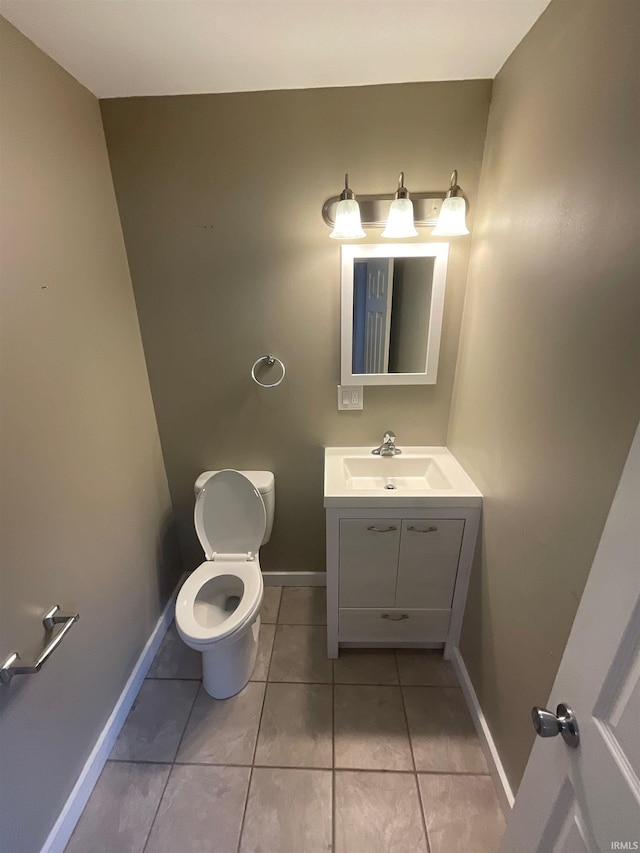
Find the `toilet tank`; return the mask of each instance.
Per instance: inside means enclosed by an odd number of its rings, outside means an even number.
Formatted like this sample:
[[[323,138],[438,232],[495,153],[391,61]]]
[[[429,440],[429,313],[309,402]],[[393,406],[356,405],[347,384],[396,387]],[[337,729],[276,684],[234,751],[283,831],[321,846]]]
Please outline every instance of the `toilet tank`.
[[[260,494],[265,505],[266,517],[266,522],[265,533],[261,544],[264,545],[269,541],[272,531],[275,507],[275,478],[273,473],[269,471],[241,470],[239,472],[249,479]],[[206,482],[216,471],[208,471],[201,473],[195,482],[194,490],[196,498]]]

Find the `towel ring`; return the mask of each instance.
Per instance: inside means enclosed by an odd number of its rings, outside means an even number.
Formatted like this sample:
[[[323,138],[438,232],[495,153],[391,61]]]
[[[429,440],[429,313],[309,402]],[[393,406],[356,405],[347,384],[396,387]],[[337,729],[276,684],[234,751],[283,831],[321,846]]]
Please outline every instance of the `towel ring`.
[[[251,369],[251,377],[257,384],[264,388],[272,388],[278,386],[284,380],[286,371],[284,363],[276,357],[270,354],[268,354],[257,359],[254,363]],[[259,363],[264,361],[269,367],[277,362],[282,370],[282,375],[276,382],[269,384],[263,383],[258,380],[255,374],[255,370]]]

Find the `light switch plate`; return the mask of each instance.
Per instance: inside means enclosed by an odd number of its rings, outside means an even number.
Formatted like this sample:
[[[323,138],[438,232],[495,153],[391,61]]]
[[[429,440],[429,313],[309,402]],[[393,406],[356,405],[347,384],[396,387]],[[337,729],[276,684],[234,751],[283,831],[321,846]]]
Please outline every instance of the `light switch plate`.
[[[343,385],[337,386],[338,394],[338,410],[363,410],[363,386]]]

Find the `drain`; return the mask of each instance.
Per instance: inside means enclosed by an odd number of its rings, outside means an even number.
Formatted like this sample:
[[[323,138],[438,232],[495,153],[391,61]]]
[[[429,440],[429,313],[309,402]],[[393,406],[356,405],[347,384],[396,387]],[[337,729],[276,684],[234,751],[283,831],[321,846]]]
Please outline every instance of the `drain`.
[[[384,487],[384,489],[389,490],[394,490],[398,487],[393,483],[387,483]]]
[[[240,602],[240,597],[236,595],[230,595],[227,599],[225,603],[225,612],[233,612],[238,606]]]

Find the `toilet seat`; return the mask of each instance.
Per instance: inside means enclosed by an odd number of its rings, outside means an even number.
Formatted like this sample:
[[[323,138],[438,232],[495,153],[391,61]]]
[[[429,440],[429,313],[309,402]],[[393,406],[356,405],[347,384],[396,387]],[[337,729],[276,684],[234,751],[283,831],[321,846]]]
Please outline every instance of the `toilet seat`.
[[[239,472],[231,469],[217,471],[208,479],[197,496],[194,514],[195,527],[207,559],[187,579],[180,590],[176,602],[175,620],[179,633],[191,647],[207,647],[234,634],[242,633],[243,628],[254,621],[262,603],[263,583],[258,557],[258,552],[266,528],[266,512],[262,497],[249,479]]]
[[[251,623],[262,603],[263,583],[258,559],[248,561],[246,557],[239,559],[217,559],[204,562],[189,576],[181,588],[176,601],[175,619],[179,632],[187,638],[192,646],[196,644],[204,646],[217,642],[242,629],[247,623]],[[240,601],[237,607],[226,616],[222,608],[225,596],[237,596],[240,592]],[[240,590],[234,581],[240,581],[242,585]],[[198,609],[199,599],[203,609]],[[203,616],[207,610],[209,618]],[[218,624],[212,623],[219,618]]]
[[[250,480],[239,472],[231,469],[225,469],[217,472],[208,479],[197,496],[194,513],[195,528],[208,561],[216,555],[221,559],[230,554],[257,554],[265,532],[266,524],[266,513],[264,503],[260,494]]]

